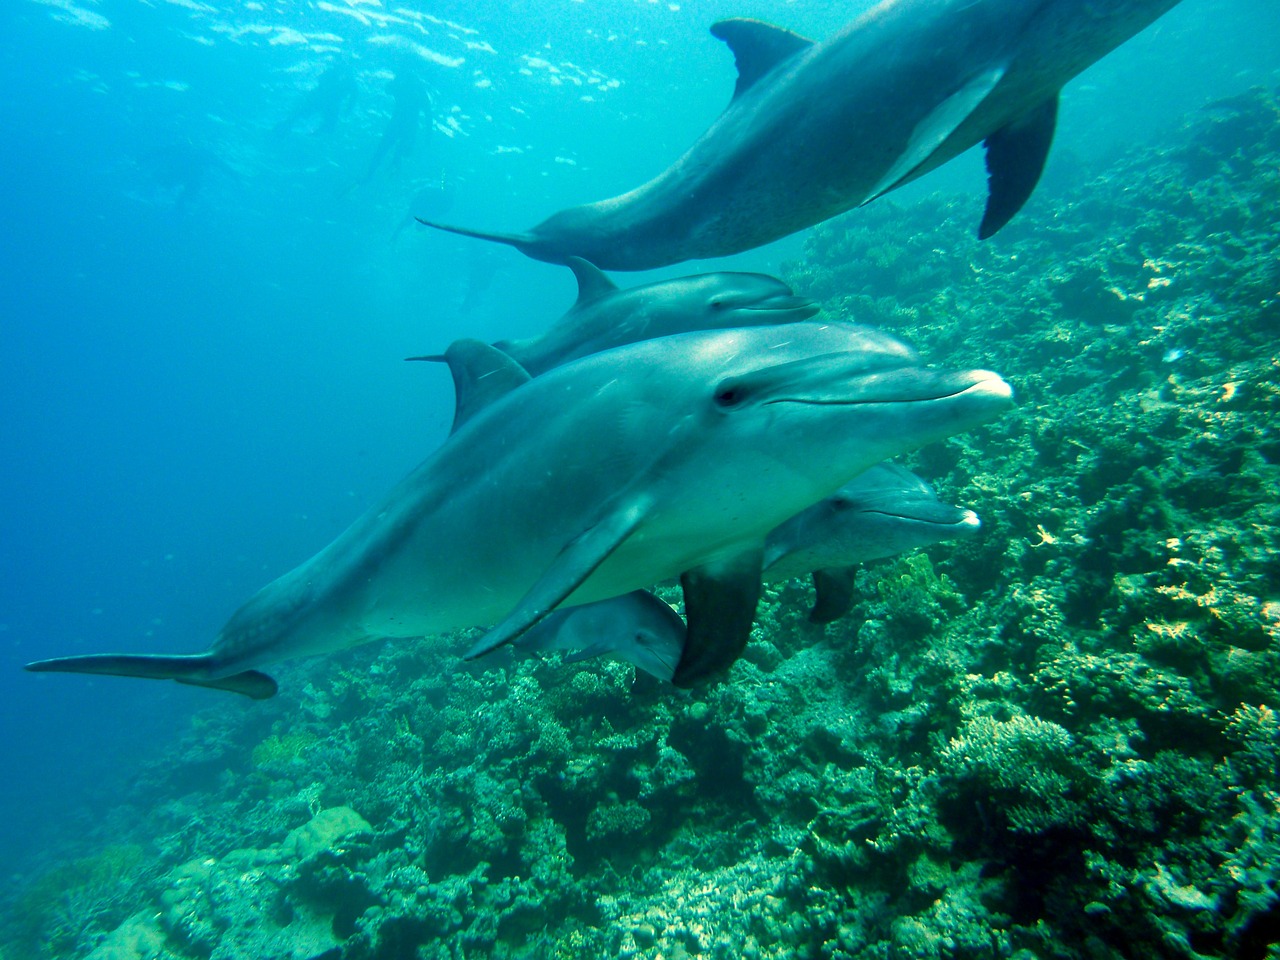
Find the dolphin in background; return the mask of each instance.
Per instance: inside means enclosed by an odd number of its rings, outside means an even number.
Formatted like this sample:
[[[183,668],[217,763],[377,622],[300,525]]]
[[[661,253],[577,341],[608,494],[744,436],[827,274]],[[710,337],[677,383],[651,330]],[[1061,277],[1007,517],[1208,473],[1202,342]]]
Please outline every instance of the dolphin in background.
[[[592,264],[574,256],[566,259],[577,280],[579,294],[574,306],[543,333],[526,339],[500,341],[494,344],[534,377],[576,358],[626,344],[684,332],[787,323],[808,319],[817,313],[820,307],[810,299],[794,295],[790,287],[774,277],[757,273],[717,272],[668,279],[622,289]],[[406,358],[412,360],[444,360],[443,354]]]
[[[851,607],[856,564],[895,555],[913,548],[978,532],[980,521],[973,511],[941,503],[930,485],[906,469],[892,463],[881,463],[864,472],[833,494],[775,528],[766,539],[763,578],[768,583],[812,573],[817,597],[809,620],[826,624],[846,614]],[[569,652],[566,664],[602,655],[613,655],[662,680],[671,681],[685,643],[685,622],[664,602],[643,589],[624,596],[556,611],[518,638],[514,645],[522,653]]]
[[[816,42],[758,20],[722,20],[710,28],[735,54],[739,78],[730,105],[687,152],[654,179],[622,195],[561,211],[524,233],[495,233],[425,221],[430,226],[511,245],[533,258],[562,264],[575,255],[608,270],[646,270],[690,259],[725,256],[762,245],[866,203],[925,174],[979,143],[985,143],[990,192],[978,236],[991,237],[1024,205],[1040,177],[1054,133],[1060,89],[1077,74],[1171,9],[1180,0],[883,0],[826,41]]]
[[[767,532],[877,462],[992,419],[1011,405],[1011,388],[990,370],[926,369],[912,349],[894,337],[846,323],[805,323],[690,333],[632,344],[590,356],[530,379],[506,356],[479,341],[461,341],[449,349],[458,358],[499,356],[508,389],[475,411],[427,460],[321,552],[260,590],[236,611],[205,652],[179,656],[111,653],[36,661],[26,669],[148,677],[225,689],[257,698],[273,695],[276,682],[256,668],[282,659],[326,653],[384,638],[425,636],[467,626],[495,624],[467,655],[476,657],[513,641],[556,608],[615,597],[679,575],[688,622],[687,640],[673,679],[678,686],[696,686],[729,668],[747,642],[758,598]]]
[[[846,614],[852,603],[856,564],[893,556],[913,548],[977,533],[981,524],[976,512],[941,502],[930,485],[901,466],[883,462],[867,470],[828,497],[779,525],[767,537],[764,560],[764,576],[768,582],[812,574],[817,597],[809,619],[816,623],[828,623]]]

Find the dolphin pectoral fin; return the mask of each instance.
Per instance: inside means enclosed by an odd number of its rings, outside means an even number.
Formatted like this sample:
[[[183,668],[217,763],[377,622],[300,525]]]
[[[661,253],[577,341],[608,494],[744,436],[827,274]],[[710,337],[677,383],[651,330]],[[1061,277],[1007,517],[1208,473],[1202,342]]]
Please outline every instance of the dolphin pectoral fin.
[[[684,689],[700,684],[727,670],[740,656],[749,638],[761,589],[763,547],[756,547],[720,562],[705,565],[685,572],[681,577],[687,625],[685,646],[671,682]]]
[[[210,679],[200,675],[211,669],[214,661],[210,654],[179,655],[149,655],[102,654],[58,658],[32,662],[25,665],[26,670],[34,672],[65,672],[174,680],[181,683],[231,691],[256,699],[267,699],[276,693],[277,685],[271,677],[256,671],[245,671],[234,675]]]
[[[566,546],[540,578],[502,622],[485,634],[463,657],[468,660],[476,659],[514,640],[545,617],[585,581],[596,568],[635,530],[647,512],[647,502],[637,500],[628,503],[610,513]]]
[[[831,623],[848,613],[852,606],[856,570],[854,566],[823,568],[812,572],[812,578],[816,593],[815,601],[809,616],[810,622],[817,624]]]
[[[736,100],[747,89],[785,60],[813,46],[813,41],[787,30],[762,21],[744,18],[732,18],[715,22],[710,29],[712,35],[726,43],[734,54],[739,76],[732,99]]]
[[[912,176],[977,108],[1005,75],[1005,68],[1000,65],[972,78],[959,90],[934,108],[914,129],[904,151],[862,202],[867,203],[908,181]]]
[[[986,239],[998,231],[1020,210],[1032,193],[1043,171],[1056,128],[1059,95],[1055,94],[1020,119],[1002,128],[985,139],[986,165],[989,177],[989,197],[978,234],[980,239]]]
[[[450,345],[443,356],[449,367],[455,386],[455,414],[450,433],[454,433],[477,412],[532,379],[528,373],[512,358],[497,348],[477,340],[461,339]]]
[[[579,294],[574,307],[581,307],[611,293],[616,292],[619,288],[606,274],[587,260],[574,256],[566,257],[566,265],[572,270],[578,283]]]
[[[562,662],[567,665],[580,663],[597,657],[613,653],[615,648],[607,644],[601,643],[596,643],[577,651],[566,654]]]

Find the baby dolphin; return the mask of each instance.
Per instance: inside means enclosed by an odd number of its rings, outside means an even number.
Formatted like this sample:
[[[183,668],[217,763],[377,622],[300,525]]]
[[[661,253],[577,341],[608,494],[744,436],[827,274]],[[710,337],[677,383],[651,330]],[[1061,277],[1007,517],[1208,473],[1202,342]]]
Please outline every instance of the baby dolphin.
[[[815,301],[795,295],[781,280],[759,273],[719,272],[673,278],[622,289],[591,263],[571,256],[566,261],[578,281],[579,293],[576,304],[544,333],[527,339],[499,341],[493,345],[514,359],[533,377],[568,361],[628,343],[691,331],[788,323],[810,318],[820,310]],[[407,358],[413,360],[443,360],[440,355]]]
[[[479,408],[421,465],[328,546],[254,595],[230,618],[207,651],[188,655],[102,654],[37,661],[27,669],[165,678],[265,697],[276,684],[255,668],[279,660],[340,650],[380,638],[417,637],[475,625],[496,624],[468,654],[474,657],[513,641],[556,608],[613,597],[677,576],[681,577],[689,634],[673,682],[688,687],[726,670],[742,651],[754,620],[767,533],[877,462],[992,419],[1012,404],[1010,386],[989,370],[926,369],[912,349],[891,336],[844,323],[805,323],[689,333],[631,344],[580,359],[523,382],[511,365],[508,392]],[[475,340],[449,348],[481,359],[498,351]]]
[[[764,578],[772,582],[812,573],[817,596],[810,618],[814,623],[828,623],[848,613],[852,600],[855,568],[858,563],[893,556],[913,548],[978,532],[981,523],[975,512],[941,502],[931,486],[901,466],[884,462],[869,469],[831,495],[784,522],[768,535],[764,559]]]
[[[1172,0],[882,0],[828,40],[817,43],[764,22],[741,19],[723,20],[710,28],[735,54],[739,78],[730,104],[688,151],[654,179],[620,196],[563,210],[524,233],[493,233],[425,221],[441,229],[508,244],[535,259],[560,263],[576,255],[609,270],[645,270],[690,259],[724,256],[759,246],[868,202],[927,173],[979,143],[985,143],[990,195],[978,235],[985,238],[999,230],[1025,203],[1040,177],[1054,133],[1060,89],[1073,77],[1176,5]]]
[[[809,618],[816,623],[828,623],[844,615],[851,608],[856,565],[947,539],[975,534],[981,525],[975,512],[941,503],[930,485],[898,464],[882,463],[870,468],[835,493],[776,527],[766,539],[763,578],[770,583],[812,573],[818,597]],[[514,646],[523,651],[577,651],[565,662],[574,662],[610,653],[663,680],[672,680],[672,673],[660,668],[678,660],[685,641],[684,623],[666,604],[642,590],[625,596],[557,611],[519,638]],[[661,651],[657,664],[653,661],[655,651]]]
[[[567,652],[566,664],[602,655],[612,655],[661,680],[672,681],[682,654],[686,637],[685,623],[669,605],[644,589],[606,600],[556,610],[524,633],[512,645],[523,653]]]

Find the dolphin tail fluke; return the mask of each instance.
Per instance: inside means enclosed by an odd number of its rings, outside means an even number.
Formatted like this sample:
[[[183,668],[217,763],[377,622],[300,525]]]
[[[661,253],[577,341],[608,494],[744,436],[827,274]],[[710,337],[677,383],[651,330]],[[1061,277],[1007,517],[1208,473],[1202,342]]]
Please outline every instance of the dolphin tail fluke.
[[[100,654],[59,658],[32,662],[25,665],[26,670],[36,672],[67,672],[174,680],[180,683],[230,691],[255,699],[268,699],[277,692],[277,684],[270,676],[256,671],[246,671],[228,676],[209,678],[202,676],[211,666],[212,658],[206,654],[168,656],[164,655],[150,655]]]
[[[531,251],[537,241],[534,237],[526,233],[509,233],[487,232],[426,220],[422,218],[414,218],[420,223],[429,227],[463,236],[496,242],[514,247],[527,255],[540,259]]]

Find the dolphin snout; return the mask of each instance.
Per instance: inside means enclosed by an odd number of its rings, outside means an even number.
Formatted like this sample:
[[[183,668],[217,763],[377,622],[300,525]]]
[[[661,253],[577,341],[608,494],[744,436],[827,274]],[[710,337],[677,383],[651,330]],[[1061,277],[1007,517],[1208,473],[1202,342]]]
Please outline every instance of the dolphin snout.
[[[984,396],[996,400],[1005,400],[1012,404],[1013,394],[1012,386],[999,375],[991,371],[985,370],[973,370],[967,374],[973,381],[969,387],[957,392],[972,396]]]

